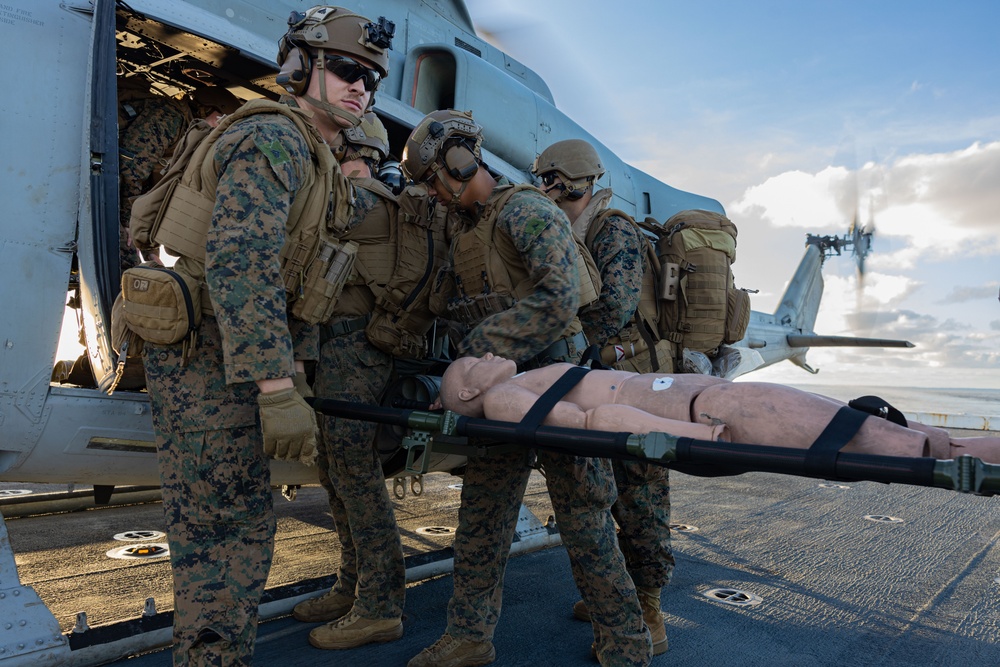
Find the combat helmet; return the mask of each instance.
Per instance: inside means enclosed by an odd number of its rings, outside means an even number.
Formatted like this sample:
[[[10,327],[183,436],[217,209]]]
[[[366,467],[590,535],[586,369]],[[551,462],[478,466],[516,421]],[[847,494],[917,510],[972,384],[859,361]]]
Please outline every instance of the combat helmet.
[[[482,128],[473,118],[470,111],[438,110],[427,115],[412,131],[405,145],[401,165],[403,173],[409,181],[423,182],[443,167],[452,177],[465,183],[476,173],[481,160]]]
[[[356,127],[344,129],[344,135],[347,146],[347,153],[341,162],[345,162],[362,157],[370,159],[373,164],[373,170],[388,156],[390,148],[387,131],[381,121],[374,112],[369,111],[364,115],[360,124]]]
[[[363,78],[367,89],[372,93],[368,108],[374,103],[374,92],[382,78],[388,75],[389,58],[388,54],[395,31],[395,24],[381,16],[377,23],[341,7],[329,6],[314,6],[303,12],[293,11],[288,20],[288,29],[280,40],[277,62],[281,68],[275,81],[293,95],[304,97],[312,71],[329,67],[328,57],[339,55],[356,57],[373,64],[375,70],[370,70],[361,63],[345,79],[356,81]],[[353,126],[360,124],[360,118],[329,104],[326,98],[325,77],[320,79],[320,100],[305,98],[328,113],[346,120]],[[344,67],[353,67],[349,62]],[[326,54],[332,50],[336,54]]]
[[[583,196],[585,189],[606,173],[596,149],[588,142],[580,139],[570,139],[553,143],[537,157],[531,169],[532,173],[537,177],[543,178],[543,187],[552,185],[544,182],[544,176],[554,172],[559,174],[564,184],[560,198],[577,199]]]

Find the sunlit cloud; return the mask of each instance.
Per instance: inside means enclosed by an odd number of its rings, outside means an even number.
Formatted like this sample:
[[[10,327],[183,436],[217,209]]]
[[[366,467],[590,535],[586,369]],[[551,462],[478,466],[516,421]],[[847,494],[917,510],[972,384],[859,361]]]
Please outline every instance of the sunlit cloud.
[[[945,298],[939,301],[939,303],[962,303],[985,299],[996,299],[999,283],[992,282],[985,285],[977,286],[956,286],[952,290]]]

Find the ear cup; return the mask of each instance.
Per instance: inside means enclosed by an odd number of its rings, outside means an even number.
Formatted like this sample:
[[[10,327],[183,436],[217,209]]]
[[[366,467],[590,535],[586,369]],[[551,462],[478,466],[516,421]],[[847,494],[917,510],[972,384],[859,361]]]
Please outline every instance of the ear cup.
[[[458,180],[464,182],[469,180],[477,173],[479,166],[474,155],[466,146],[459,144],[446,149],[443,160],[449,175]]]
[[[276,77],[276,83],[293,95],[298,96],[303,94],[308,86],[310,66],[311,66],[309,55],[299,47],[292,47],[281,66],[280,70]]]

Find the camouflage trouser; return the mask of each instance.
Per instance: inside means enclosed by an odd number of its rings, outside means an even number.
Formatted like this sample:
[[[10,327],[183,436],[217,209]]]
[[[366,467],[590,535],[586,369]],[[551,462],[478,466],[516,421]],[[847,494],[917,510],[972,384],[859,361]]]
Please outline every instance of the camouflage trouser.
[[[331,510],[341,545],[341,565],[334,589],[346,595],[357,597],[354,610],[365,618],[379,619],[400,618],[405,596],[405,569],[399,532],[374,441],[377,426],[369,422],[320,416],[321,434],[318,462],[321,483],[329,492]],[[392,358],[368,343],[362,330],[323,341],[313,389],[317,397],[375,405],[392,375]]]
[[[660,588],[668,584],[675,566],[670,534],[670,504],[668,468],[639,461],[614,460],[612,464],[619,498],[610,509],[620,528],[618,537],[628,570],[636,586]]]
[[[187,367],[180,366],[180,345],[169,346],[145,345],[144,358],[152,407],[174,588],[173,662],[175,666],[228,665],[250,665],[257,631],[258,607],[272,559],[275,529],[268,463],[264,457],[260,427],[256,420],[256,387],[253,382],[227,386],[223,375],[219,333],[213,318],[206,318],[200,329],[197,350]]]
[[[539,452],[538,459],[544,465],[550,495],[578,588],[591,611],[601,665],[647,665],[651,657],[651,638],[643,623],[636,593],[617,543],[610,507],[616,498],[613,478],[608,461]],[[450,601],[447,632],[453,636],[482,641],[491,639],[501,611],[503,579],[514,529],[530,470],[526,453],[519,452],[498,456],[470,458],[464,477],[458,529],[455,540],[454,593]]]

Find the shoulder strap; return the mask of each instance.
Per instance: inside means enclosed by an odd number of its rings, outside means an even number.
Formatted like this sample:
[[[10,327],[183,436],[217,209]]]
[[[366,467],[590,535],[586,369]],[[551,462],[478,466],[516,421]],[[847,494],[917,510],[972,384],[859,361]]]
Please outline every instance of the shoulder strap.
[[[576,366],[569,369],[547,390],[540,396],[518,424],[515,430],[515,434],[519,439],[523,437],[533,439],[535,433],[542,422],[556,404],[572,389],[577,385],[582,378],[590,369],[583,366]]]

